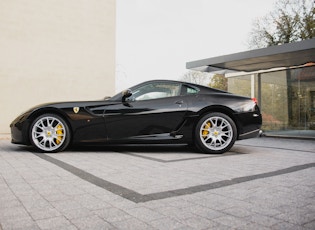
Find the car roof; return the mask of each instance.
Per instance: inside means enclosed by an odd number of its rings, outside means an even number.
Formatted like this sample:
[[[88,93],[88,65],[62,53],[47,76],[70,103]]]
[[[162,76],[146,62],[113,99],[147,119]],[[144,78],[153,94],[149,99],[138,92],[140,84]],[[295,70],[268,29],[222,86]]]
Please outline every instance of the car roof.
[[[136,88],[142,85],[148,84],[151,83],[165,82],[168,83],[177,83],[193,87],[199,89],[201,93],[211,92],[224,93],[228,93],[225,91],[217,89],[202,85],[189,82],[173,80],[158,79],[156,80],[151,80],[140,83],[130,88]]]

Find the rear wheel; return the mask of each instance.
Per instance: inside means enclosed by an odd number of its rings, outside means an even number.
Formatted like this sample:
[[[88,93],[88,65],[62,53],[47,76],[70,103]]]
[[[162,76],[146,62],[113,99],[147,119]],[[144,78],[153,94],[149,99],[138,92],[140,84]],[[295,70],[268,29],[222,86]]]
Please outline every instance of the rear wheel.
[[[197,124],[195,132],[195,144],[202,152],[207,153],[219,154],[228,151],[234,145],[237,135],[237,131],[236,126],[233,120],[228,116],[222,113],[215,112],[217,113],[210,113],[201,118]]]
[[[69,145],[70,139],[70,133],[69,128],[67,124],[64,119],[57,115],[53,114],[45,114],[36,118],[33,122],[30,127],[30,137],[32,145],[42,152],[58,152],[63,150]]]

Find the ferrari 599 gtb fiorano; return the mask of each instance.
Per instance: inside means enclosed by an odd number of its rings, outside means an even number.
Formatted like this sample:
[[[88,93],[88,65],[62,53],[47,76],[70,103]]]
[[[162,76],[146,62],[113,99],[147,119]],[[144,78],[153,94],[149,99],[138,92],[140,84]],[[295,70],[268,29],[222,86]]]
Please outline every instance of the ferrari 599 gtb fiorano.
[[[162,80],[155,80],[139,84],[112,97],[104,100],[94,101],[53,103],[40,105],[29,110],[15,119],[10,126],[11,127],[12,143],[34,146],[39,152],[59,152],[70,146],[102,144],[106,145],[137,144],[187,144],[196,146],[199,150],[205,153],[223,153],[229,150],[237,140],[255,137],[259,134],[262,122],[262,118],[259,108],[253,99],[237,95],[207,87],[185,82]]]

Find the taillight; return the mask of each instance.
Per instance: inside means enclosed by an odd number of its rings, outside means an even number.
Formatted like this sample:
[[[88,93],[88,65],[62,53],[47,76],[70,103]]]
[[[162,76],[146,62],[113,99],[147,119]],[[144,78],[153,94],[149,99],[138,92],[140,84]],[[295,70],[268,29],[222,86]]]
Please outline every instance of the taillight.
[[[255,102],[253,103],[258,104],[258,100],[255,98],[250,98]]]

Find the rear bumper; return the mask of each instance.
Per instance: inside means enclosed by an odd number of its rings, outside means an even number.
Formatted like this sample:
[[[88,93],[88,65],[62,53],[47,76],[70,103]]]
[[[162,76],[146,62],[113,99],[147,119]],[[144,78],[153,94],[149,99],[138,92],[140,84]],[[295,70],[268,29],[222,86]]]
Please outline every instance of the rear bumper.
[[[238,114],[236,115],[238,119],[237,118],[238,124],[238,140],[246,139],[250,138],[254,138],[258,136],[261,130],[262,121],[262,117],[258,110],[253,112],[250,112]]]
[[[253,130],[253,131],[241,134],[239,136],[238,140],[240,140],[252,138],[258,137],[260,135],[261,131],[260,129],[256,129],[258,130]]]

